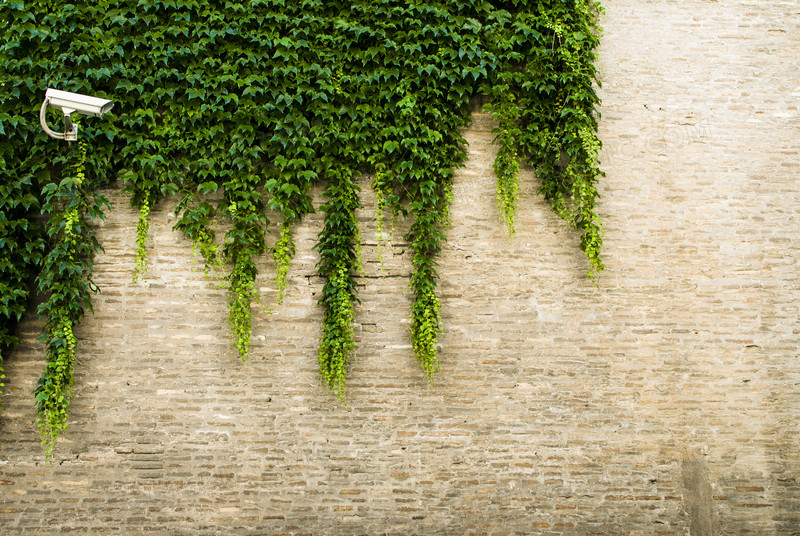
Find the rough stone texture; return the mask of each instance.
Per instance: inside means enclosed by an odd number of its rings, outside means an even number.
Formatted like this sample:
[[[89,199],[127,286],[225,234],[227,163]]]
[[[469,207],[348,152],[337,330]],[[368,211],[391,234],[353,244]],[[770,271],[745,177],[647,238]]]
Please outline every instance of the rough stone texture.
[[[455,178],[452,228],[440,262],[443,315],[441,367],[434,390],[429,390],[412,354],[407,333],[409,257],[399,229],[378,263],[374,217],[375,201],[364,182],[362,222],[365,269],[357,315],[358,355],[350,366],[348,406],[341,406],[319,382],[315,354],[321,319],[313,244],[322,219],[314,214],[296,229],[297,252],[284,305],[274,306],[272,260],[262,259],[260,286],[267,310],[256,310],[252,360],[244,366],[231,356],[226,335],[225,295],[193,270],[192,246],[172,231],[171,207],[165,202],[152,212],[151,270],[147,284],[131,284],[136,214],[116,188],[107,191],[115,206],[97,232],[107,251],[96,259],[96,313],[78,329],[80,358],[70,426],[49,466],[41,454],[30,393],[44,364],[39,322],[32,316],[21,325],[22,345],[6,362],[7,386],[0,415],[0,532],[4,534],[124,534],[209,535],[336,534],[795,535],[800,534],[800,365],[798,343],[800,208],[800,66],[800,5],[797,1],[607,0],[603,47],[603,166],[606,172],[600,208],[606,226],[605,271],[597,288],[583,277],[586,267],[576,239],[535,193],[537,182],[527,169],[515,241],[506,240],[495,206],[491,120],[478,114],[468,132],[470,162]]]

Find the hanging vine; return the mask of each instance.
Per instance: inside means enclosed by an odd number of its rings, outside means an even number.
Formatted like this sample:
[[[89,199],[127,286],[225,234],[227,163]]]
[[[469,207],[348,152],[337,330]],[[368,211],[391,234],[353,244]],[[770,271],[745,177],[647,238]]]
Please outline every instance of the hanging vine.
[[[599,170],[597,60],[599,4],[588,0],[441,1],[399,2],[395,0],[214,2],[206,0],[103,0],[96,2],[56,0],[48,4],[15,2],[0,3],[0,19],[7,21],[0,44],[0,86],[8,97],[0,103],[0,158],[7,187],[0,185],[0,249],[7,261],[0,264],[0,355],[15,344],[13,329],[29,299],[28,280],[38,275],[38,288],[51,298],[40,309],[47,318],[48,372],[36,394],[50,448],[65,424],[76,345],[72,331],[90,302],[88,291],[94,243],[87,221],[102,213],[93,188],[119,178],[138,213],[134,280],[146,278],[150,211],[165,196],[178,194],[176,229],[190,240],[208,275],[219,273],[227,288],[228,322],[232,347],[243,362],[250,356],[259,257],[269,249],[274,260],[278,304],[284,299],[294,251],[293,225],[315,210],[309,192],[317,183],[324,188],[324,224],[317,244],[324,316],[318,355],[322,380],[340,399],[345,397],[347,363],[355,350],[353,331],[360,252],[357,176],[371,176],[379,207],[378,228],[383,233],[383,214],[410,216],[412,346],[425,378],[432,383],[439,364],[438,348],[442,322],[436,259],[446,238],[454,170],[466,158],[461,130],[470,120],[470,99],[481,92],[491,98],[490,110],[497,120],[497,202],[501,218],[513,236],[520,189],[519,166],[524,161],[534,167],[541,182],[539,189],[556,213],[578,232],[593,280],[604,267],[600,258],[603,230],[597,209]],[[116,106],[97,129],[80,133],[93,146],[84,164],[93,181],[76,183],[74,167],[40,131],[34,117],[47,86],[110,97]],[[277,241],[268,248],[267,208],[282,217]],[[46,213],[51,250],[45,258],[43,230],[33,222]],[[217,222],[228,231],[220,241],[214,232]]]
[[[87,142],[81,141],[77,146],[77,156],[69,167],[67,176],[58,183],[52,182],[45,185],[42,212],[50,215],[46,225],[50,246],[37,279],[38,290],[48,298],[39,307],[37,313],[46,320],[42,339],[46,345],[46,367],[33,392],[37,404],[38,424],[42,437],[42,444],[47,457],[51,456],[58,436],[66,429],[69,413],[69,405],[74,385],[73,368],[77,353],[77,341],[74,331],[87,310],[92,310],[91,293],[97,290],[91,280],[93,256],[100,248],[87,218],[103,218],[102,208],[108,201],[97,192],[92,194],[85,173]]]
[[[252,325],[252,306],[260,300],[255,284],[257,268],[254,260],[266,250],[264,229],[268,223],[260,193],[256,189],[259,182],[258,177],[251,175],[226,182],[223,203],[234,226],[227,234],[224,249],[224,256],[233,267],[227,277],[228,285],[228,323],[233,338],[232,343],[236,350],[241,361],[246,362],[250,354]]]
[[[277,293],[277,303],[282,305],[287,285],[287,280],[292,258],[295,252],[295,246],[292,238],[291,229],[288,223],[284,222],[281,227],[280,236],[273,249],[273,257],[276,266],[275,283]]]
[[[220,246],[215,241],[215,233],[213,229],[213,223],[217,210],[208,202],[201,202],[195,207],[189,207],[190,202],[195,199],[195,195],[190,193],[184,195],[175,210],[176,216],[180,216],[173,230],[178,230],[193,243],[193,255],[203,260],[203,272],[207,276],[221,272],[222,268],[223,257]]]
[[[141,204],[136,231],[136,255],[133,278],[133,282],[140,280],[144,281],[147,273],[148,264],[146,251],[149,238],[149,234],[150,222],[149,218],[150,214],[150,207],[148,199],[146,197]]]
[[[497,180],[497,202],[501,217],[510,236],[515,235],[515,217],[518,205],[520,187],[519,176],[519,161],[516,141],[520,134],[519,128],[517,126],[520,116],[520,109],[515,103],[515,96],[506,89],[498,97],[498,101],[494,107],[495,115],[499,120],[496,139],[499,146],[497,155],[493,167]]]
[[[372,188],[375,193],[376,199],[376,209],[375,216],[377,243],[376,246],[377,253],[376,254],[382,270],[385,271],[383,253],[383,246],[391,244],[392,228],[387,235],[384,226],[384,222],[387,206],[387,198],[391,192],[386,188],[385,171],[376,171],[372,184]],[[392,215],[392,223],[394,220],[394,215]]]
[[[600,255],[604,230],[596,209],[598,179],[603,176],[598,160],[601,143],[597,135],[599,98],[594,87],[599,85],[596,63],[599,40],[599,19],[602,9],[599,3],[588,0],[544,0],[536,3],[536,10],[517,2],[513,9],[497,12],[488,28],[501,66],[482,88],[494,102],[490,107],[500,124],[497,132],[500,145],[495,167],[498,178],[498,191],[503,219],[513,227],[516,199],[503,185],[507,182],[514,184],[518,175],[515,148],[534,167],[541,182],[540,191],[550,203],[554,211],[580,233],[580,246],[589,261],[589,277],[595,280],[604,267]]]
[[[319,268],[320,274],[326,278],[320,302],[324,309],[323,332],[318,351],[319,368],[322,379],[343,402],[345,397],[346,375],[346,365],[355,345],[353,334],[354,318],[354,305],[356,301],[356,282],[353,274],[358,270],[359,259],[357,248],[358,227],[355,212],[359,205],[359,189],[353,178],[352,170],[334,165],[328,172],[330,182],[325,192],[326,202],[321,208],[325,213],[324,223],[317,246],[320,255]]]

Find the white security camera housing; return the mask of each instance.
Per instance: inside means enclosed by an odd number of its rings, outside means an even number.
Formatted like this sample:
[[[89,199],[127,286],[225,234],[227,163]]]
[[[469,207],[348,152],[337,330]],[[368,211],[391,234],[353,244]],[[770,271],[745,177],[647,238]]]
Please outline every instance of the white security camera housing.
[[[100,117],[111,109],[115,105],[112,101],[105,99],[80,94],[57,90],[52,88],[47,90],[45,97],[49,102],[50,107],[62,110],[66,116],[73,113],[77,113],[89,116]]]
[[[71,141],[77,141],[77,126],[72,123],[71,116],[75,113],[96,117],[100,117],[111,109],[115,104],[109,100],[50,88],[46,92],[45,98],[40,111],[40,122],[43,129],[50,137]],[[59,133],[52,130],[46,124],[45,116],[48,106],[62,111],[65,118],[65,132]]]

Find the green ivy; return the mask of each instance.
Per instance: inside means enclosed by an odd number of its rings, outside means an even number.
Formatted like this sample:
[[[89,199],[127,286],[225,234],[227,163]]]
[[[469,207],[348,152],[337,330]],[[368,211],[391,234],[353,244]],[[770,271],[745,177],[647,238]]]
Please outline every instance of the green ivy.
[[[92,310],[91,293],[97,289],[91,280],[93,256],[101,247],[94,236],[89,220],[103,217],[103,208],[109,202],[97,192],[92,193],[85,174],[87,143],[82,140],[77,146],[77,155],[67,168],[67,174],[59,183],[48,182],[43,189],[44,202],[41,210],[49,216],[46,229],[50,244],[37,279],[38,290],[48,298],[38,308],[38,314],[46,320],[42,339],[46,344],[46,367],[34,390],[43,448],[48,458],[52,456],[52,452],[58,435],[66,429],[69,413],[68,408],[74,385],[73,368],[76,356],[77,340],[73,332],[87,310]]]
[[[499,184],[498,192],[503,218],[512,230],[516,201],[513,188],[507,190],[503,184],[516,175],[515,149],[534,167],[541,182],[540,191],[550,203],[554,211],[582,235],[580,245],[589,260],[589,277],[595,281],[603,266],[600,256],[604,231],[596,207],[598,180],[603,176],[598,160],[601,143],[597,136],[599,98],[595,89],[599,84],[596,62],[599,39],[598,19],[602,11],[600,3],[589,0],[541,0],[533,11],[521,1],[496,13],[488,29],[501,66],[482,86],[483,91],[492,97],[491,111],[499,119],[498,138],[500,149],[495,167]]]
[[[281,227],[280,236],[272,251],[276,267],[275,282],[278,294],[277,299],[277,304],[282,304],[287,284],[287,278],[290,267],[291,259],[295,252],[295,246],[293,240],[289,223],[285,220]]]
[[[258,303],[259,298],[255,283],[257,272],[255,261],[266,249],[265,242],[265,228],[269,223],[264,212],[264,204],[257,188],[261,180],[257,176],[245,174],[225,183],[223,199],[221,203],[233,224],[232,229],[226,234],[223,252],[226,260],[234,266],[227,277],[228,285],[228,322],[233,339],[232,341],[242,362],[248,359],[250,350],[252,329],[251,320],[252,316],[251,309],[253,304]]]
[[[320,274],[326,278],[320,302],[324,310],[323,332],[318,351],[319,370],[322,379],[343,402],[345,397],[346,375],[346,365],[355,345],[353,334],[354,316],[354,304],[357,300],[354,273],[359,267],[358,242],[358,228],[355,212],[359,205],[359,187],[354,181],[354,171],[334,164],[327,173],[331,181],[325,191],[326,203],[321,207],[325,214],[323,229],[320,233],[317,247],[320,257],[319,266]]]
[[[204,201],[199,203],[196,207],[189,207],[190,202],[196,198],[192,193],[184,195],[176,207],[175,213],[180,216],[173,229],[181,231],[184,236],[193,242],[193,255],[202,257],[204,264],[204,275],[209,276],[221,272],[223,268],[223,257],[220,246],[215,241],[215,234],[213,230],[213,224],[216,213],[216,209],[209,203]]]
[[[241,361],[246,362],[250,354],[252,326],[252,315],[251,310],[253,302],[258,302],[258,294],[254,283],[256,268],[251,257],[245,254],[241,254],[234,259],[234,266],[231,272],[227,277],[228,283],[228,324],[233,338],[232,343]]]
[[[515,217],[518,205],[520,187],[519,176],[519,162],[516,141],[521,133],[517,125],[519,121],[521,110],[515,103],[515,96],[511,93],[505,92],[498,96],[498,102],[492,108],[500,124],[496,131],[497,135],[495,141],[500,145],[493,167],[497,180],[497,202],[501,217],[505,224],[510,237],[515,234]]]
[[[382,249],[386,244],[390,244],[391,236],[393,234],[394,220],[397,214],[392,214],[392,225],[387,237],[385,234],[384,225],[384,219],[387,206],[387,199],[391,192],[391,180],[387,180],[387,173],[383,170],[378,170],[375,174],[372,185],[372,188],[376,196],[376,213],[375,217],[376,223],[377,247],[377,256],[382,269],[385,270],[384,265],[383,253]]]
[[[519,163],[533,165],[541,181],[540,190],[556,212],[578,232],[592,279],[600,272],[603,229],[597,211],[598,156],[596,70],[599,4],[585,0],[452,0],[401,2],[396,0],[212,2],[208,0],[55,0],[47,3],[12,1],[0,4],[0,20],[5,20],[0,52],[0,157],[4,178],[0,192],[0,290],[0,355],[15,344],[14,328],[29,300],[28,282],[38,276],[40,290],[51,297],[72,294],[74,303],[55,301],[46,305],[48,354],[65,372],[72,352],[64,334],[91,305],[87,289],[95,244],[86,221],[101,214],[95,188],[119,179],[138,212],[134,279],[146,277],[150,210],[165,196],[177,195],[175,228],[191,241],[208,274],[225,273],[231,342],[241,360],[249,357],[258,260],[267,249],[268,209],[281,216],[280,236],[272,247],[279,304],[283,298],[294,249],[291,227],[315,210],[309,191],[317,184],[325,188],[324,223],[317,245],[324,284],[320,303],[325,312],[319,354],[321,377],[343,399],[346,365],[355,348],[353,333],[360,253],[357,177],[371,175],[379,206],[378,227],[383,234],[383,213],[412,218],[407,238],[411,247],[411,335],[414,352],[429,382],[438,368],[438,337],[442,327],[436,258],[446,238],[454,169],[466,158],[461,128],[470,122],[471,99],[481,93],[491,98],[490,110],[498,120],[497,190],[499,213],[512,235],[519,196]],[[100,95],[116,102],[111,114],[85,122],[80,135],[93,148],[85,162],[87,181],[78,186],[70,176],[75,164],[70,147],[45,137],[37,123],[38,109],[47,87]],[[47,233],[37,223],[42,213],[48,216]],[[228,231],[217,240],[216,223]]]
[[[133,278],[133,282],[137,282],[140,278],[143,282],[147,272],[148,265],[146,253],[149,236],[150,210],[149,200],[145,197],[140,207],[139,217],[136,230],[136,254]]]
[[[36,221],[33,215],[40,210],[40,202],[34,186],[34,178],[30,175],[14,178],[13,171],[3,167],[9,153],[10,146],[0,144],[0,168],[6,169],[6,183],[0,183],[0,396],[4,388],[3,359],[6,352],[16,347],[19,341],[15,334],[17,324],[21,319],[26,310],[30,294],[29,279],[39,268],[46,248],[43,228]],[[12,158],[7,160],[13,162]]]

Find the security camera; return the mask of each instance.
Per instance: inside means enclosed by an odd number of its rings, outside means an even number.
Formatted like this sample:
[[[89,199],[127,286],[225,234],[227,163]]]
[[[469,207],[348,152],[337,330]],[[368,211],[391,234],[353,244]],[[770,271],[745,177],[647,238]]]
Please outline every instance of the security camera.
[[[114,105],[112,101],[105,99],[80,94],[57,90],[52,88],[47,90],[45,97],[46,101],[49,100],[49,106],[54,108],[61,109],[65,115],[70,115],[73,113],[77,113],[89,116],[99,117],[111,110]]]
[[[45,98],[40,111],[40,122],[43,129],[50,137],[65,140],[69,142],[77,140],[77,126],[72,123],[71,116],[76,113],[89,116],[100,117],[111,109],[115,104],[109,100],[50,88],[46,92]],[[47,107],[62,110],[65,120],[65,132],[61,133],[55,132],[47,126],[45,118]]]

